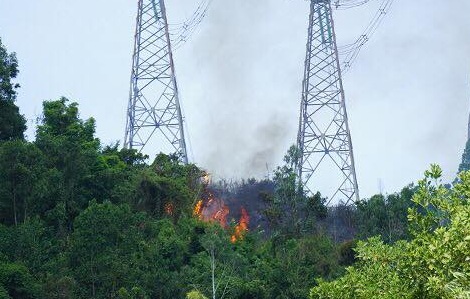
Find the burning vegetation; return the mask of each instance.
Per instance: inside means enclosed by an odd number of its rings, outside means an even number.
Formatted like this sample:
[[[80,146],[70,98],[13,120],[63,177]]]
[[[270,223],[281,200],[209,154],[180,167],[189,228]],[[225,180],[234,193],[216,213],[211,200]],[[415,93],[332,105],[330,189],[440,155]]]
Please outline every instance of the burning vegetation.
[[[209,175],[205,175],[202,179],[203,187],[201,194],[201,199],[197,201],[194,207],[193,212],[194,215],[203,221],[217,223],[228,230],[233,222],[234,225],[231,240],[234,244],[237,240],[241,240],[249,229],[250,223],[250,216],[248,210],[243,204],[244,201],[234,197],[234,191],[237,188],[230,188],[225,184],[220,184],[216,186],[211,185],[211,180]]]
[[[169,203],[165,204],[164,208],[167,215],[173,216],[174,212],[174,207],[173,203]]]
[[[235,227],[234,232],[231,237],[231,242],[234,243],[238,240],[243,239],[244,233],[249,230],[248,229],[249,221],[249,217],[248,213],[245,208],[241,207],[241,217],[239,222]]]

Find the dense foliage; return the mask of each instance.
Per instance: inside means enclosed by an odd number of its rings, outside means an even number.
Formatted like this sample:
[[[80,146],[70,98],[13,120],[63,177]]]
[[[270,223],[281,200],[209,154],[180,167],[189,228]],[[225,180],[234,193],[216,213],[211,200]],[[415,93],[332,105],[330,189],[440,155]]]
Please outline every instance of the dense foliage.
[[[26,120],[19,112],[19,108],[15,105],[16,91],[20,84],[12,82],[17,76],[19,72],[17,59],[15,53],[8,53],[5,47],[4,47],[0,37],[0,141],[8,140],[21,139],[24,137],[24,132],[26,128]]]
[[[448,298],[470,298],[470,206],[469,202],[470,188],[470,172],[461,172],[460,177],[460,182],[450,189],[443,186],[439,181],[441,174],[440,167],[432,166],[431,170],[426,172],[424,179],[419,182],[417,192],[413,198],[416,207],[409,209],[408,217],[410,224],[411,241],[400,241],[392,245],[385,245],[379,237],[374,237],[364,242],[359,242],[356,251],[359,262],[352,267],[348,267],[346,275],[337,280],[330,282],[320,281],[320,285],[312,289],[310,298],[360,298],[425,298],[429,299]]]
[[[464,151],[462,155],[461,162],[458,169],[458,172],[466,171],[470,170],[470,139],[468,140],[467,140]]]
[[[356,208],[355,215],[357,223],[357,236],[362,239],[380,235],[386,243],[391,243],[408,238],[407,210],[413,206],[412,198],[417,188],[412,186],[407,186],[398,193],[386,195],[381,194],[372,196],[369,200],[362,200],[356,203]]]

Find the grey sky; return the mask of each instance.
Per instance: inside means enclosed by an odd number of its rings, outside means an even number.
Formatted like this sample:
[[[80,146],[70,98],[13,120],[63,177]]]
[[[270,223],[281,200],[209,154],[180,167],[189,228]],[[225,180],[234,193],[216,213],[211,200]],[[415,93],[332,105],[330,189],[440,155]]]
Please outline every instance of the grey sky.
[[[380,178],[386,192],[393,192],[420,178],[430,163],[440,163],[450,181],[456,171],[465,142],[470,93],[469,81],[470,61],[470,0],[433,1],[429,0],[396,0],[391,12],[361,54],[350,72],[345,75],[344,80],[359,183],[362,197],[377,193]],[[294,143],[297,127],[309,3],[301,0],[213,0],[207,17],[189,41],[175,53],[176,71],[195,161],[220,177],[265,176],[267,163],[271,169],[280,162],[289,145]],[[105,144],[120,140],[124,131],[136,7],[136,1],[0,0],[0,36],[9,50],[17,52],[20,64],[19,82],[22,86],[17,100],[21,110],[30,120],[41,113],[41,101],[56,98],[62,95],[79,102],[83,118],[94,116],[97,121],[97,134]],[[351,43],[361,32],[377,9],[380,0],[372,0],[366,7],[335,12],[336,30],[339,44]],[[167,0],[169,18],[174,24],[190,16],[198,4],[193,0]],[[29,136],[34,138],[34,131],[29,130]]]

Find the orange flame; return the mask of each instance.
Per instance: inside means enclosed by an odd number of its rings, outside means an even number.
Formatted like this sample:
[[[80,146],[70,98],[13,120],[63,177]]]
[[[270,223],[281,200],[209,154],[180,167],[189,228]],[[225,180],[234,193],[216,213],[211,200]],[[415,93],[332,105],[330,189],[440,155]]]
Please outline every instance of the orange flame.
[[[210,222],[218,222],[222,227],[227,228],[227,218],[230,213],[229,208],[222,199],[217,199],[209,189],[209,185],[211,182],[211,175],[205,172],[201,179],[203,187],[203,195],[202,199],[198,200],[193,210],[193,215],[203,221]],[[248,229],[249,220],[249,216],[245,208],[241,208],[241,216],[239,221],[235,228],[234,232],[231,238],[232,243],[237,241],[243,239],[245,233]]]
[[[169,203],[165,204],[164,208],[167,215],[171,215],[169,216],[173,215],[174,211],[174,207],[173,203]]]
[[[202,207],[200,219],[208,222],[212,221],[214,222],[218,222],[221,226],[225,228],[227,224],[227,217],[229,213],[229,209],[222,200],[215,198],[212,193],[209,193],[209,199]]]
[[[233,235],[231,237],[231,242],[234,243],[238,240],[242,240],[246,231],[248,231],[249,220],[249,216],[248,213],[245,208],[242,207],[241,211],[241,215],[239,223],[235,226],[235,230]]]
[[[196,204],[193,210],[193,215],[199,218],[201,218],[202,212],[202,210],[203,200],[199,200]]]

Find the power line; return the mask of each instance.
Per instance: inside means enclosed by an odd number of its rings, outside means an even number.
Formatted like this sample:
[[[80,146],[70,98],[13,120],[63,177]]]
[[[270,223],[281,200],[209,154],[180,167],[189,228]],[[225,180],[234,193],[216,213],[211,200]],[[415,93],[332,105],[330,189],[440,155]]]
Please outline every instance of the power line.
[[[372,0],[336,0],[334,3],[334,5],[335,9],[340,10],[344,10],[353,8],[361,6],[371,1]]]
[[[175,50],[181,47],[193,34],[205,17],[212,1],[213,0],[205,0],[200,3],[191,17],[184,22],[175,24],[169,24],[170,36],[173,50]]]
[[[341,68],[344,73],[348,71],[356,60],[360,52],[363,47],[371,38],[377,30],[380,25],[383,21],[386,15],[389,11],[394,1],[395,0],[383,0],[379,8],[376,13],[363,32],[357,39],[354,43],[339,47],[338,48],[339,55],[343,58]],[[366,3],[371,0],[360,0],[355,2],[361,1]]]

